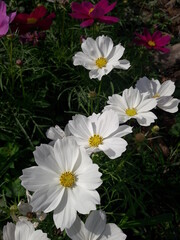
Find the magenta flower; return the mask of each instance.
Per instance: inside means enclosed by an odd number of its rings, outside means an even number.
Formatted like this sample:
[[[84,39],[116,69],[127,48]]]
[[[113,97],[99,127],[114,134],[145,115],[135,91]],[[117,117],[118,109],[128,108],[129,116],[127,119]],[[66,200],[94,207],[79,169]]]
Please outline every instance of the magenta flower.
[[[7,16],[6,10],[6,6],[5,2],[0,0],[0,37],[1,37],[7,34],[9,28],[9,24],[13,21],[16,15],[16,12],[11,13],[8,15]]]
[[[154,32],[151,36],[150,32],[146,29],[144,29],[144,31],[143,35],[136,33],[135,33],[138,38],[137,38],[134,40],[137,45],[142,45],[149,49],[153,50],[154,49],[162,52],[167,53],[170,51],[169,49],[164,47],[165,46],[168,44],[169,44],[170,40],[171,37],[168,35],[163,36],[161,32],[159,31]]]
[[[80,3],[74,2],[71,4],[72,12],[71,14],[70,14],[72,18],[84,20],[80,25],[82,27],[86,27],[91,26],[94,22],[95,19],[100,22],[107,23],[105,24],[110,24],[118,22],[120,20],[116,17],[108,16],[104,16],[108,13],[116,6],[116,2],[113,3],[109,5],[108,0],[101,0],[95,5],[91,4],[93,3],[88,2],[84,2]]]

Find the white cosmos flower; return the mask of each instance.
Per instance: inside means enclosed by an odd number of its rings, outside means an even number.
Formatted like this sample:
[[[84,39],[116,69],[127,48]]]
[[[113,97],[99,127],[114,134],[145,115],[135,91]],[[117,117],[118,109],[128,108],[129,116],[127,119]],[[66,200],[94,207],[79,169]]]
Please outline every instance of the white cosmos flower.
[[[35,192],[32,196],[31,203],[34,212],[41,211],[47,213],[54,210],[53,217],[56,227],[62,230],[71,226],[76,219],[77,211],[82,214],[87,214],[92,210],[96,210],[96,204],[100,204],[100,197],[98,193],[95,189],[101,185],[102,181],[100,178],[101,174],[98,170],[98,165],[92,163],[92,161],[84,149],[81,149],[77,144],[75,140],[69,137],[66,137],[61,140],[59,139],[56,141],[53,147],[47,144],[41,144],[34,152],[35,160],[38,166],[31,167],[23,170],[23,175],[19,178],[22,180],[22,184],[27,190]]]
[[[18,220],[32,220],[31,213],[35,215],[36,216],[36,220],[41,221],[43,221],[46,217],[47,214],[42,212],[33,212],[32,210],[31,201],[32,197],[28,190],[26,190],[27,202],[24,202],[24,200],[22,200],[19,202],[17,208],[18,206],[19,213],[22,215],[18,216]],[[38,223],[37,221],[33,223],[34,226],[38,226],[39,222]]]
[[[16,225],[12,223],[7,223],[7,224],[3,229],[3,240],[36,240],[34,239],[43,240],[50,240],[47,236],[47,234],[42,232],[41,230],[35,230],[33,225],[31,222],[27,221],[18,221]]]
[[[140,125],[145,126],[149,126],[157,118],[154,113],[150,112],[150,110],[156,107],[157,103],[156,99],[149,99],[148,97],[148,93],[142,93],[137,89],[133,89],[133,87],[130,88],[123,91],[122,96],[117,94],[112,94],[114,95],[110,96],[108,101],[106,102],[111,105],[105,106],[104,111],[111,109],[117,112],[119,117],[119,121],[123,123],[127,121],[132,118],[136,119]]]
[[[117,113],[111,110],[105,112],[101,114],[97,114],[93,113],[93,115],[89,117],[86,117],[82,115],[75,115],[72,120],[69,121],[68,126],[69,130],[72,134],[79,145],[84,147],[88,154],[95,152],[103,151],[109,158],[114,159],[120,156],[126,149],[127,143],[122,137],[132,132],[132,128],[126,125],[119,126],[119,121]]]
[[[178,105],[180,101],[177,99],[172,97],[171,95],[174,93],[175,89],[175,83],[170,80],[164,81],[161,85],[159,81],[154,79],[150,80],[146,77],[143,77],[138,80],[136,84],[136,88],[138,88],[140,92],[148,92],[150,98],[156,98],[157,100],[157,107],[167,112],[173,113],[178,111]]]
[[[64,131],[57,125],[54,126],[56,127],[50,127],[46,132],[46,134],[47,138],[48,138],[52,140],[49,144],[51,145],[55,145],[54,144],[57,139],[63,139],[65,137],[70,136],[70,133],[68,128],[66,124],[66,126],[64,130]]]
[[[106,239],[113,240],[125,240],[126,236],[122,231],[117,225],[112,223],[106,224],[106,216],[104,212],[100,210],[98,211],[92,211],[86,220],[85,224],[81,221],[79,217],[77,216],[76,220],[72,226],[71,228],[67,229],[66,230],[67,235],[73,240],[82,240],[86,239],[91,240],[108,240]]]
[[[85,67],[86,69],[90,70],[89,75],[90,79],[95,78],[101,79],[103,75],[106,75],[114,68],[122,69],[127,70],[130,66],[130,65],[129,61],[125,60],[119,60],[122,56],[124,52],[125,48],[120,44],[114,46],[112,39],[108,37],[103,35],[96,38],[96,40],[93,39],[89,37],[85,40],[83,42],[81,46],[82,50],[82,52],[77,52],[73,58],[73,64],[76,66],[81,65]]]

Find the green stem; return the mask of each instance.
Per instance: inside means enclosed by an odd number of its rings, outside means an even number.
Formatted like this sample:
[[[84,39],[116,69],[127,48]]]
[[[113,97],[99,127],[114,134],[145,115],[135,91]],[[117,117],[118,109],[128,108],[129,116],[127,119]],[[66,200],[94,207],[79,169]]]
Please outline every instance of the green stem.
[[[102,80],[100,80],[98,92],[98,95],[97,96],[98,98],[97,109],[99,113],[100,100],[100,96],[102,84]]]
[[[61,36],[61,42],[63,45],[64,34],[64,30],[65,16],[65,11],[63,8],[62,22]]]
[[[14,80],[13,69],[13,61],[12,57],[13,55],[13,45],[11,37],[10,39],[9,54],[10,68],[10,74],[12,83],[11,88],[12,93],[14,89],[14,84],[15,84]]]
[[[90,99],[91,103],[91,114],[93,114],[93,99]]]
[[[22,74],[22,70],[20,66],[20,79],[21,83],[22,91],[23,98],[25,98],[25,93],[23,79]]]

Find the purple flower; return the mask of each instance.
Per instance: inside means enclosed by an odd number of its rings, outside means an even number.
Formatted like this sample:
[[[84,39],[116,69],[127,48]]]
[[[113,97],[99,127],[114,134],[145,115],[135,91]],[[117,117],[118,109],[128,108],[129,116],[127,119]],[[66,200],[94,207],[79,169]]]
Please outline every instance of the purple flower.
[[[0,0],[0,37],[1,37],[7,34],[9,28],[9,24],[13,21],[16,15],[16,12],[13,12],[8,15],[7,16],[6,10],[6,6],[5,2]]]
[[[154,32],[151,36],[150,32],[146,29],[144,29],[144,33],[142,35],[137,33],[136,34],[137,38],[134,40],[137,45],[142,45],[146,47],[147,49],[154,50],[152,49],[166,53],[168,53],[170,50],[167,48],[164,47],[168,44],[169,44],[171,37],[168,35],[163,36],[161,32],[159,31]]]
[[[72,18],[83,20],[83,22],[79,25],[82,27],[86,27],[91,26],[94,22],[94,20],[108,24],[110,24],[118,22],[120,20],[116,17],[110,16],[106,16],[106,14],[113,10],[116,5],[116,2],[113,3],[109,5],[108,0],[101,0],[95,5],[92,4],[92,3],[85,1],[81,3],[75,2],[72,3],[71,6],[73,12],[70,14]]]

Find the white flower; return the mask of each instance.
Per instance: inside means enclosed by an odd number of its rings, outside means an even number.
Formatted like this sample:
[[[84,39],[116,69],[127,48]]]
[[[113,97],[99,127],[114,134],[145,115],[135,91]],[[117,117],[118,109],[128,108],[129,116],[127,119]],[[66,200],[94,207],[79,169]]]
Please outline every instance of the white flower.
[[[64,132],[57,124],[55,127],[51,127],[47,130],[46,134],[47,138],[51,139],[52,141],[48,144],[53,145],[54,145],[55,141],[58,139],[63,139],[65,137],[70,136],[70,134],[69,130],[67,126],[65,127]]]
[[[7,223],[7,224],[3,229],[3,240],[32,240],[36,239],[41,240],[50,240],[47,236],[47,234],[42,232],[41,230],[35,230],[32,223],[27,221],[18,221],[16,225],[12,223]]]
[[[150,110],[156,107],[157,103],[156,99],[149,99],[148,97],[148,93],[142,93],[137,89],[133,89],[132,87],[124,90],[121,96],[117,94],[113,94],[109,99],[107,103],[111,105],[105,106],[104,110],[108,110],[111,109],[117,112],[119,116],[119,121],[123,123],[127,121],[132,118],[136,119],[140,125],[145,126],[149,126],[157,118]]]
[[[54,140],[56,141],[57,139],[61,139],[65,137],[66,135],[64,131],[57,125],[55,127],[51,127],[47,130],[46,134],[47,138],[52,139],[50,140]]]
[[[95,189],[101,185],[102,181],[100,178],[101,174],[98,170],[98,165],[92,163],[92,161],[85,151],[78,146],[75,140],[69,137],[66,137],[61,140],[59,139],[55,142],[54,147],[47,144],[41,144],[34,152],[35,160],[38,166],[31,167],[23,170],[23,174],[20,178],[22,181],[22,185],[27,189],[35,192],[32,196],[31,204],[34,212],[41,211],[47,213],[54,210],[53,217],[56,227],[62,230],[71,226],[76,219],[77,211],[82,214],[87,214],[92,210],[96,210],[96,204],[100,204],[100,198],[98,193]]]
[[[132,128],[126,125],[119,126],[119,122],[117,113],[111,110],[105,112],[101,114],[97,114],[93,113],[93,115],[89,117],[86,117],[82,115],[75,115],[73,119],[69,121],[68,126],[69,130],[72,134],[79,145],[84,147],[88,154],[95,152],[103,151],[109,158],[114,159],[120,156],[126,149],[127,143],[122,137],[132,132]]]
[[[112,223],[106,224],[106,216],[104,212],[100,210],[98,211],[92,211],[86,220],[85,224],[81,221],[79,217],[77,216],[76,220],[71,228],[67,229],[66,230],[68,236],[73,240],[82,240],[86,239],[91,240],[108,240],[106,239],[113,240],[125,240],[126,236],[122,231],[117,225]]]
[[[83,42],[81,46],[82,50],[82,52],[77,52],[73,58],[73,63],[75,66],[80,65],[84,66],[86,69],[90,70],[89,75],[90,79],[95,78],[101,79],[103,75],[106,75],[114,68],[122,69],[127,70],[130,66],[130,65],[129,61],[125,60],[119,60],[122,56],[124,52],[125,48],[119,44],[115,46],[113,46],[113,44],[112,39],[108,37],[103,35],[96,38],[96,40],[93,39],[89,37],[85,40]]]
[[[32,215],[35,214],[37,220],[39,221],[43,221],[46,217],[47,214],[42,212],[38,212],[34,213],[32,210],[31,201],[32,197],[28,190],[26,190],[27,202],[24,202],[24,200],[22,200],[18,203],[18,207],[19,213],[23,215],[24,216],[18,216],[18,220],[22,221],[23,220],[30,220],[32,219]],[[34,222],[33,225],[37,227],[39,223],[38,222]]]
[[[178,105],[180,101],[177,99],[172,97],[171,95],[174,93],[175,89],[175,83],[170,80],[168,80],[164,82],[161,84],[160,83],[158,80],[153,80],[155,79],[150,80],[146,77],[143,77],[138,80],[136,84],[136,88],[138,88],[140,92],[148,92],[150,98],[156,98],[157,100],[157,107],[167,112],[174,113],[178,111]]]

